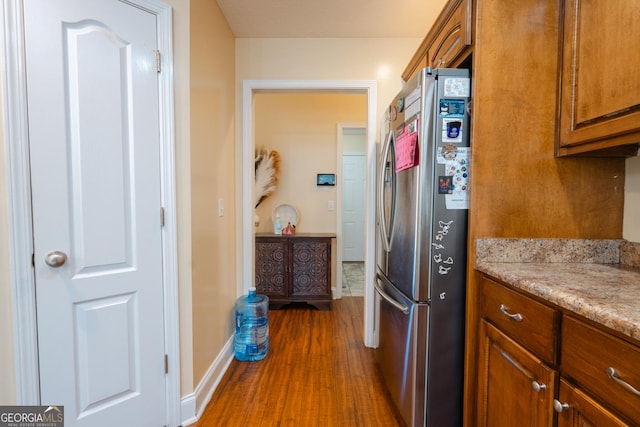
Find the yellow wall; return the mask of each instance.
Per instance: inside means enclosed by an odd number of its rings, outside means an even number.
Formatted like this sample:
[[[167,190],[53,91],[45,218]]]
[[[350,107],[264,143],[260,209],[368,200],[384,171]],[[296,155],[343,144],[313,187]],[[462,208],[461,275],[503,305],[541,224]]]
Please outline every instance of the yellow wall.
[[[233,308],[236,297],[236,226],[235,197],[234,80],[235,67],[234,56],[234,38],[216,2],[209,0],[192,0],[190,18],[190,168],[191,190],[192,313],[193,355],[193,375],[195,385],[201,380],[234,331],[234,313]],[[222,200],[224,211],[223,216],[218,215],[218,199]]]
[[[337,123],[366,123],[366,94],[324,94],[280,93],[278,94],[257,94],[254,98],[255,126],[255,140],[256,146],[278,151],[281,159],[280,180],[275,192],[258,206],[256,213],[260,218],[259,232],[273,232],[271,216],[274,207],[284,203],[295,206],[299,212],[299,223],[296,231],[302,233],[336,233],[336,212],[327,210],[328,200],[336,200],[335,187],[320,187],[316,185],[316,173],[336,173],[337,155]]]

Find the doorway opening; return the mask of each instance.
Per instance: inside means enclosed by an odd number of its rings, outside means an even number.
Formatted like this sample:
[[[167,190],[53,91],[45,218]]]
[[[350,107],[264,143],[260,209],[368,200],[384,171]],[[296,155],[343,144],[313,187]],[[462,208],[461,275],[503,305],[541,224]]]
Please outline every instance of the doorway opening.
[[[376,147],[375,138],[377,83],[373,81],[315,81],[290,81],[248,80],[243,82],[242,107],[242,116],[238,123],[238,137],[242,139],[239,145],[241,153],[237,179],[242,183],[242,216],[239,228],[240,242],[238,255],[242,262],[240,276],[243,289],[238,289],[239,294],[244,294],[253,283],[254,273],[254,224],[253,191],[254,173],[245,173],[254,170],[255,135],[254,128],[254,94],[259,93],[306,93],[356,93],[365,94],[367,99],[366,128],[366,175],[367,185],[365,197],[365,252],[364,327],[365,346],[372,347],[377,345],[374,328],[374,296],[373,292],[375,212],[375,175]]]
[[[336,228],[338,237],[337,248],[337,263],[338,273],[336,277],[336,288],[335,297],[339,298],[343,296],[364,296],[364,278],[366,223],[366,195],[367,173],[366,169],[367,137],[367,128],[365,123],[337,123],[337,157],[336,162],[339,185],[337,189],[337,215]]]

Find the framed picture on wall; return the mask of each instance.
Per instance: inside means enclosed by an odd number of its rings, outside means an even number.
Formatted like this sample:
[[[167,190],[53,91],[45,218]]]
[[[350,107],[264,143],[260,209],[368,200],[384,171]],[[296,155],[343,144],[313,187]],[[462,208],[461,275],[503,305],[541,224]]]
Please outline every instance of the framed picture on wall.
[[[335,186],[335,174],[324,173],[320,173],[318,174],[317,175],[317,185],[320,186]]]

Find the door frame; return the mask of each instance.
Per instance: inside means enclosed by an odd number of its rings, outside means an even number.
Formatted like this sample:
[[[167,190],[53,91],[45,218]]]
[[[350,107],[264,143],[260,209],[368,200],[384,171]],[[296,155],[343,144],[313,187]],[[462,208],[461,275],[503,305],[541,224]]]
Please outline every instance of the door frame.
[[[6,155],[10,269],[12,297],[14,349],[16,374],[16,403],[20,405],[40,405],[35,286],[35,272],[32,264],[33,246],[28,127],[27,84],[24,45],[25,29],[23,23],[24,12],[21,0],[4,0],[0,12],[4,24],[3,41],[3,98],[5,151]],[[180,425],[180,370],[179,351],[177,237],[175,181],[175,158],[172,32],[172,8],[157,0],[120,0],[156,15],[158,48],[162,54],[162,71],[159,76],[161,167],[161,202],[165,211],[165,219],[162,236],[165,349],[168,359],[168,373],[166,377],[166,412],[167,426]]]
[[[249,287],[253,286],[255,273],[254,256],[255,245],[254,234],[253,184],[254,180],[254,109],[253,96],[255,92],[266,93],[306,92],[323,93],[362,93],[367,95],[367,179],[365,217],[365,237],[366,241],[365,256],[364,335],[364,345],[373,348],[377,343],[374,328],[374,295],[373,284],[375,261],[375,177],[376,161],[377,85],[376,80],[243,80],[242,85],[242,108],[241,120],[237,120],[236,135],[241,140],[237,143],[239,164],[237,168],[237,193],[241,195],[241,218],[239,222],[237,257],[241,260],[240,271],[242,288],[238,290],[239,295],[246,294]]]
[[[341,271],[343,260],[343,209],[342,205],[343,197],[343,185],[337,185],[336,189],[336,270],[336,291],[333,297],[342,298],[342,276]],[[339,177],[339,182],[342,184],[343,176],[344,138],[344,131],[347,129],[363,129],[367,132],[367,125],[363,123],[337,123],[336,166],[336,176]]]

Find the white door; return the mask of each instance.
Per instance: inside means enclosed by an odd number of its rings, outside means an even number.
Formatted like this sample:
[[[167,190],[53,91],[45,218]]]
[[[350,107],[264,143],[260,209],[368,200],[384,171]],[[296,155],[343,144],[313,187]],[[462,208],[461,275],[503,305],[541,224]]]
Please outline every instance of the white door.
[[[24,2],[26,60],[31,168],[41,405],[64,405],[66,426],[164,426],[166,422],[166,376],[164,366],[163,274],[162,270],[158,77],[156,67],[156,17],[144,10],[116,0],[30,0]]]
[[[343,232],[343,261],[364,261],[365,243],[365,214],[366,166],[366,157],[364,153],[348,154],[343,155],[343,199],[342,206],[343,224],[342,228]]]

